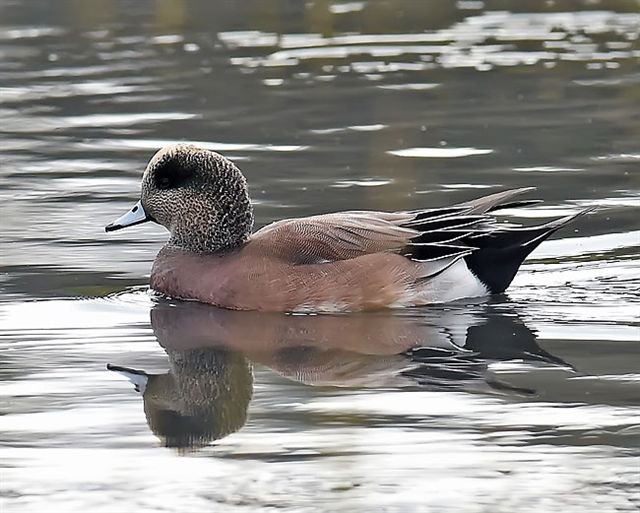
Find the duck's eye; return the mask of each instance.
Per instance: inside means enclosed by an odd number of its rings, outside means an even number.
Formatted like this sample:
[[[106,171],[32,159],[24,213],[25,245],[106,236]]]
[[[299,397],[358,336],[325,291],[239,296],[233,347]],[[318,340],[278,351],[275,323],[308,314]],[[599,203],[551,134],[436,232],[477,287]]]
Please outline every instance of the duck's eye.
[[[157,188],[162,190],[173,189],[179,187],[187,181],[193,174],[191,170],[175,163],[170,161],[168,161],[158,166],[155,171],[154,176],[154,181]]]

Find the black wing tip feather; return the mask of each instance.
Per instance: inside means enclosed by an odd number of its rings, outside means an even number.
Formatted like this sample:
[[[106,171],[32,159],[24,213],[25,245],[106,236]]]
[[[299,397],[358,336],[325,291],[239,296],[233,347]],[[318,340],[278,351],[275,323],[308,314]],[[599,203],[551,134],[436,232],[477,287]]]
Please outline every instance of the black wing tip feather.
[[[464,243],[464,239],[475,233],[479,233],[479,231],[472,228],[470,229],[443,229],[425,232],[421,232],[410,240],[410,244],[424,244],[428,243],[435,244],[450,244],[459,241]]]
[[[403,255],[415,261],[424,262],[438,260],[446,258],[460,258],[468,255],[475,251],[477,248],[467,246],[444,244],[418,243],[412,243],[407,246],[407,252]]]
[[[468,206],[456,205],[454,206],[430,209],[424,209],[407,212],[410,214],[414,215],[414,221],[421,220],[434,219],[456,215],[462,215],[469,212],[472,209]]]
[[[446,229],[452,229],[466,227],[476,225],[484,221],[489,221],[493,217],[482,214],[477,215],[448,215],[431,219],[414,219],[403,224],[402,227],[411,228],[420,232],[427,232]]]
[[[544,202],[543,200],[534,199],[530,200],[523,200],[515,201],[499,204],[489,209],[488,212],[494,212],[499,210],[503,210],[515,208],[521,208],[540,204]]]

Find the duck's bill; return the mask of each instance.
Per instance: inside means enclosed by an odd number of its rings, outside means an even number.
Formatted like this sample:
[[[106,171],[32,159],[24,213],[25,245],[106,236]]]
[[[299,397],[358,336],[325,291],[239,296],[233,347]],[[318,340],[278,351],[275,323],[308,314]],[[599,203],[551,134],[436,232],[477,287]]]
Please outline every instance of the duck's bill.
[[[141,201],[138,201],[132,209],[105,227],[105,231],[108,232],[118,230],[126,227],[144,223],[152,219],[147,214],[142,206]]]

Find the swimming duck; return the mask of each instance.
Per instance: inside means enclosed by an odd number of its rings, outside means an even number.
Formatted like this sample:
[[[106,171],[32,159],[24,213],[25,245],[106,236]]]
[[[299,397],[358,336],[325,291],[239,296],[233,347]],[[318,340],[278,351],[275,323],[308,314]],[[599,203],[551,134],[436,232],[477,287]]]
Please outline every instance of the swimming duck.
[[[539,201],[513,199],[534,188],[507,190],[451,206],[398,212],[348,211],[277,221],[252,233],[254,219],[245,177],[235,164],[218,153],[187,144],[176,144],[161,149],[151,159],[143,175],[141,198],[131,210],[107,226],[106,232],[151,221],[161,224],[169,230],[170,238],[154,260],[150,280],[151,288],[174,298],[194,300],[230,309],[295,312],[324,312],[357,311],[418,306],[501,293],[508,287],[525,257],[551,234],[590,209],[539,226],[514,228],[496,224],[492,213],[500,209],[532,205]]]

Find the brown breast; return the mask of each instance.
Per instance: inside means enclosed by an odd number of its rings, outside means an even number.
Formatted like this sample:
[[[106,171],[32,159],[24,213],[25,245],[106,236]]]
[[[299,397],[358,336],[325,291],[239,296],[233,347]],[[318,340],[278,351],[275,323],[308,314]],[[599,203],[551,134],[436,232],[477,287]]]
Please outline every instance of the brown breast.
[[[353,259],[319,264],[295,265],[270,256],[263,256],[248,244],[240,250],[223,255],[202,255],[167,246],[161,250],[154,263],[151,276],[151,287],[172,297],[184,299],[192,299],[226,308],[240,310],[283,311],[348,311],[381,309],[400,303],[410,291],[415,271],[413,263],[404,257],[395,254],[381,253],[366,255]]]

